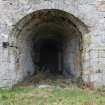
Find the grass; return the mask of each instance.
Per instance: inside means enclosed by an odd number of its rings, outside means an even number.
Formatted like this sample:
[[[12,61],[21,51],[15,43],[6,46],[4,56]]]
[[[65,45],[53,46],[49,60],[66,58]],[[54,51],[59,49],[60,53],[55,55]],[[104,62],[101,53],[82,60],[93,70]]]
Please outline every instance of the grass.
[[[89,89],[83,89],[85,90],[76,87],[66,88],[55,87],[47,88],[43,88],[27,87],[18,87],[12,90],[6,90],[0,89],[0,105],[105,105],[105,96],[103,96],[95,91],[87,90]]]

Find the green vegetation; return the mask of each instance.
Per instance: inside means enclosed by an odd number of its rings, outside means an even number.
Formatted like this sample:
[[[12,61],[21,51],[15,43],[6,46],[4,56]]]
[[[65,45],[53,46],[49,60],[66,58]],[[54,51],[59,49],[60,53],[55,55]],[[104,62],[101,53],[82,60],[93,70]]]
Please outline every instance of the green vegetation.
[[[28,87],[18,87],[12,90],[5,90],[1,89],[0,92],[0,105],[105,105],[105,96],[102,95],[95,91],[92,91],[88,89],[83,89],[85,90],[76,87],[66,88],[54,87],[44,88]]]

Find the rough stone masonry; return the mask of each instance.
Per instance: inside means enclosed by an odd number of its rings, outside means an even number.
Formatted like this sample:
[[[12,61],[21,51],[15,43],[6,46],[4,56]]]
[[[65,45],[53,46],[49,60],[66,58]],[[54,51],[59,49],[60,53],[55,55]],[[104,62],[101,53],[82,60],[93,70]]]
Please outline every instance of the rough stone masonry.
[[[45,65],[45,61],[49,68],[53,70],[57,69],[57,72],[61,71],[64,72],[69,73],[69,75],[75,77],[73,78],[78,78],[82,75],[82,79],[86,82],[92,82],[95,87],[100,86],[105,86],[105,0],[0,0],[0,87],[10,87],[22,80],[29,75],[32,75],[36,70],[38,65]],[[53,56],[51,59],[46,59],[45,57],[50,54]]]

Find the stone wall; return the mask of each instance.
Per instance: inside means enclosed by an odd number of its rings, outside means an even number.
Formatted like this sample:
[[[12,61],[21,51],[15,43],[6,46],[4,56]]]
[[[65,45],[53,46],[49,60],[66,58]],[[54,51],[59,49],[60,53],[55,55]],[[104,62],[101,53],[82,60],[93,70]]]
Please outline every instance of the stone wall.
[[[16,83],[17,80],[15,79],[17,78],[15,66],[14,62],[15,60],[13,52],[11,47],[3,48],[3,42],[10,42],[11,44],[11,40],[14,40],[12,36],[13,35],[15,35],[15,31],[12,30],[16,27],[16,24],[25,16],[35,11],[43,9],[57,9],[65,11],[71,14],[77,18],[85,24],[88,29],[88,33],[83,31],[83,28],[80,23],[74,21],[74,22],[78,27],[80,31],[82,34],[82,40],[83,46],[82,57],[83,75],[83,79],[86,81],[90,81],[94,83],[94,85],[105,85],[105,75],[104,77],[105,71],[105,45],[105,19],[105,1],[103,0],[0,0],[0,87],[6,87],[11,86]],[[20,73],[22,72],[21,70]]]

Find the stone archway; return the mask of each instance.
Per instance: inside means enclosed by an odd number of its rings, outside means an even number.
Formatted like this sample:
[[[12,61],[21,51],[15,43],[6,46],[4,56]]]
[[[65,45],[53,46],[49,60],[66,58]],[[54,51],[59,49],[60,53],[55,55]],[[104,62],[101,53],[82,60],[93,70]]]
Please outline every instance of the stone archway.
[[[83,39],[82,41],[83,34],[87,32],[87,28],[86,27],[80,20],[69,13],[60,10],[54,9],[43,9],[45,10],[40,10],[32,13],[26,16],[16,24],[16,26],[13,31],[14,33],[10,38],[10,43],[13,48],[12,50],[14,53],[15,63],[14,61],[15,66],[16,76],[16,81],[20,81],[24,79],[24,78],[34,74],[36,71],[37,73],[37,67],[44,68],[44,71],[48,70],[52,73],[60,73],[66,75],[71,78],[77,78],[81,76],[82,70],[82,59]]]

